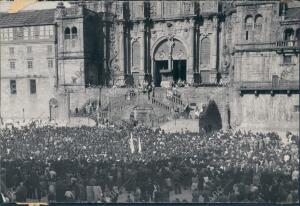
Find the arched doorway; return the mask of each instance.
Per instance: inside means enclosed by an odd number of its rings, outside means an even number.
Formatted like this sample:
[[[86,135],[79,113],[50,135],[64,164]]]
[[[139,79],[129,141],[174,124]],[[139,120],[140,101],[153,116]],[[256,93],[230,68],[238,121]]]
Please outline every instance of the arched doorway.
[[[205,131],[205,133],[210,133],[210,132],[222,129],[222,121],[220,112],[216,103],[214,102],[216,101],[211,100],[208,105],[203,108],[203,112],[200,114],[199,119],[199,128],[200,132],[203,131]]]
[[[170,38],[162,41],[157,45],[154,51],[153,56],[153,73],[154,85],[157,87],[161,86],[162,82],[171,82],[186,81],[187,65],[187,56],[185,47],[182,42],[176,39]]]

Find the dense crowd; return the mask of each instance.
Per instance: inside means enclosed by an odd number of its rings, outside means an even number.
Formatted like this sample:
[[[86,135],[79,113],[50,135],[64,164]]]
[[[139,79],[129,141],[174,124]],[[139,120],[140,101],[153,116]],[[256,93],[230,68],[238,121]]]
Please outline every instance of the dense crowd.
[[[129,134],[128,128],[68,127],[54,127],[48,126],[37,128],[33,126],[1,130],[0,141],[1,169],[1,192],[11,200],[21,202],[31,199],[39,199],[46,198],[50,202],[146,202],[242,202],[298,202],[298,182],[299,170],[298,147],[299,137],[291,134],[287,135],[288,141],[284,143],[277,134],[273,133],[268,134],[221,131],[206,135],[202,135],[185,132],[177,133],[166,133],[160,129],[154,130],[143,127],[134,128]],[[187,191],[192,198],[174,198]]]

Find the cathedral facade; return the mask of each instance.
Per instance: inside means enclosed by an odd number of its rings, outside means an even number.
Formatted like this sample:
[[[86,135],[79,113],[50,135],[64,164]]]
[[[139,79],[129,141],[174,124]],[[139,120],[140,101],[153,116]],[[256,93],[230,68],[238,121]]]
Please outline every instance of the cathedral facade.
[[[223,128],[264,128],[288,130],[298,130],[299,117],[299,70],[300,28],[300,4],[295,2],[283,3],[275,1],[203,1],[117,1],[59,3],[54,8],[40,9],[34,8],[16,13],[0,13],[1,99],[1,116],[2,120],[43,119],[66,119],[74,110],[83,106],[88,99],[106,98],[108,96],[119,96],[127,87],[134,87],[145,81],[154,85],[158,91],[174,82],[184,82],[187,87],[177,89],[182,93],[182,101],[201,105],[213,100],[219,106]],[[113,94],[111,87],[115,87]]]

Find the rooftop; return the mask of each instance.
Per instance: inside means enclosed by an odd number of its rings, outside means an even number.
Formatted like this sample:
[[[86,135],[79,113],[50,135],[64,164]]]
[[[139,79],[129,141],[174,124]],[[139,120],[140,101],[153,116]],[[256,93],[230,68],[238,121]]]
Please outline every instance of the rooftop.
[[[41,25],[52,24],[54,23],[54,19],[55,9],[50,9],[46,10],[26,11],[15,13],[0,13],[0,27],[4,28],[5,27],[27,26],[36,25]]]

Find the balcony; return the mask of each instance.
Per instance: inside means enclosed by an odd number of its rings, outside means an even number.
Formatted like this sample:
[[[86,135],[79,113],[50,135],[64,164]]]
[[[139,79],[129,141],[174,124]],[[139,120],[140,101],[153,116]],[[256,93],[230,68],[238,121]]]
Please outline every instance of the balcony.
[[[269,93],[272,95],[276,93],[285,93],[290,94],[295,93],[299,93],[299,81],[295,81],[279,80],[280,81],[276,81],[270,82],[271,81],[265,82],[256,82],[252,81],[242,82],[239,83],[239,90],[241,95],[247,93],[253,93],[257,94],[262,93]]]
[[[292,40],[290,41],[281,41],[270,43],[252,43],[240,44],[236,44],[234,50],[235,52],[254,51],[276,51],[280,53],[281,53],[284,51],[294,51],[299,52],[300,48],[300,41]]]

